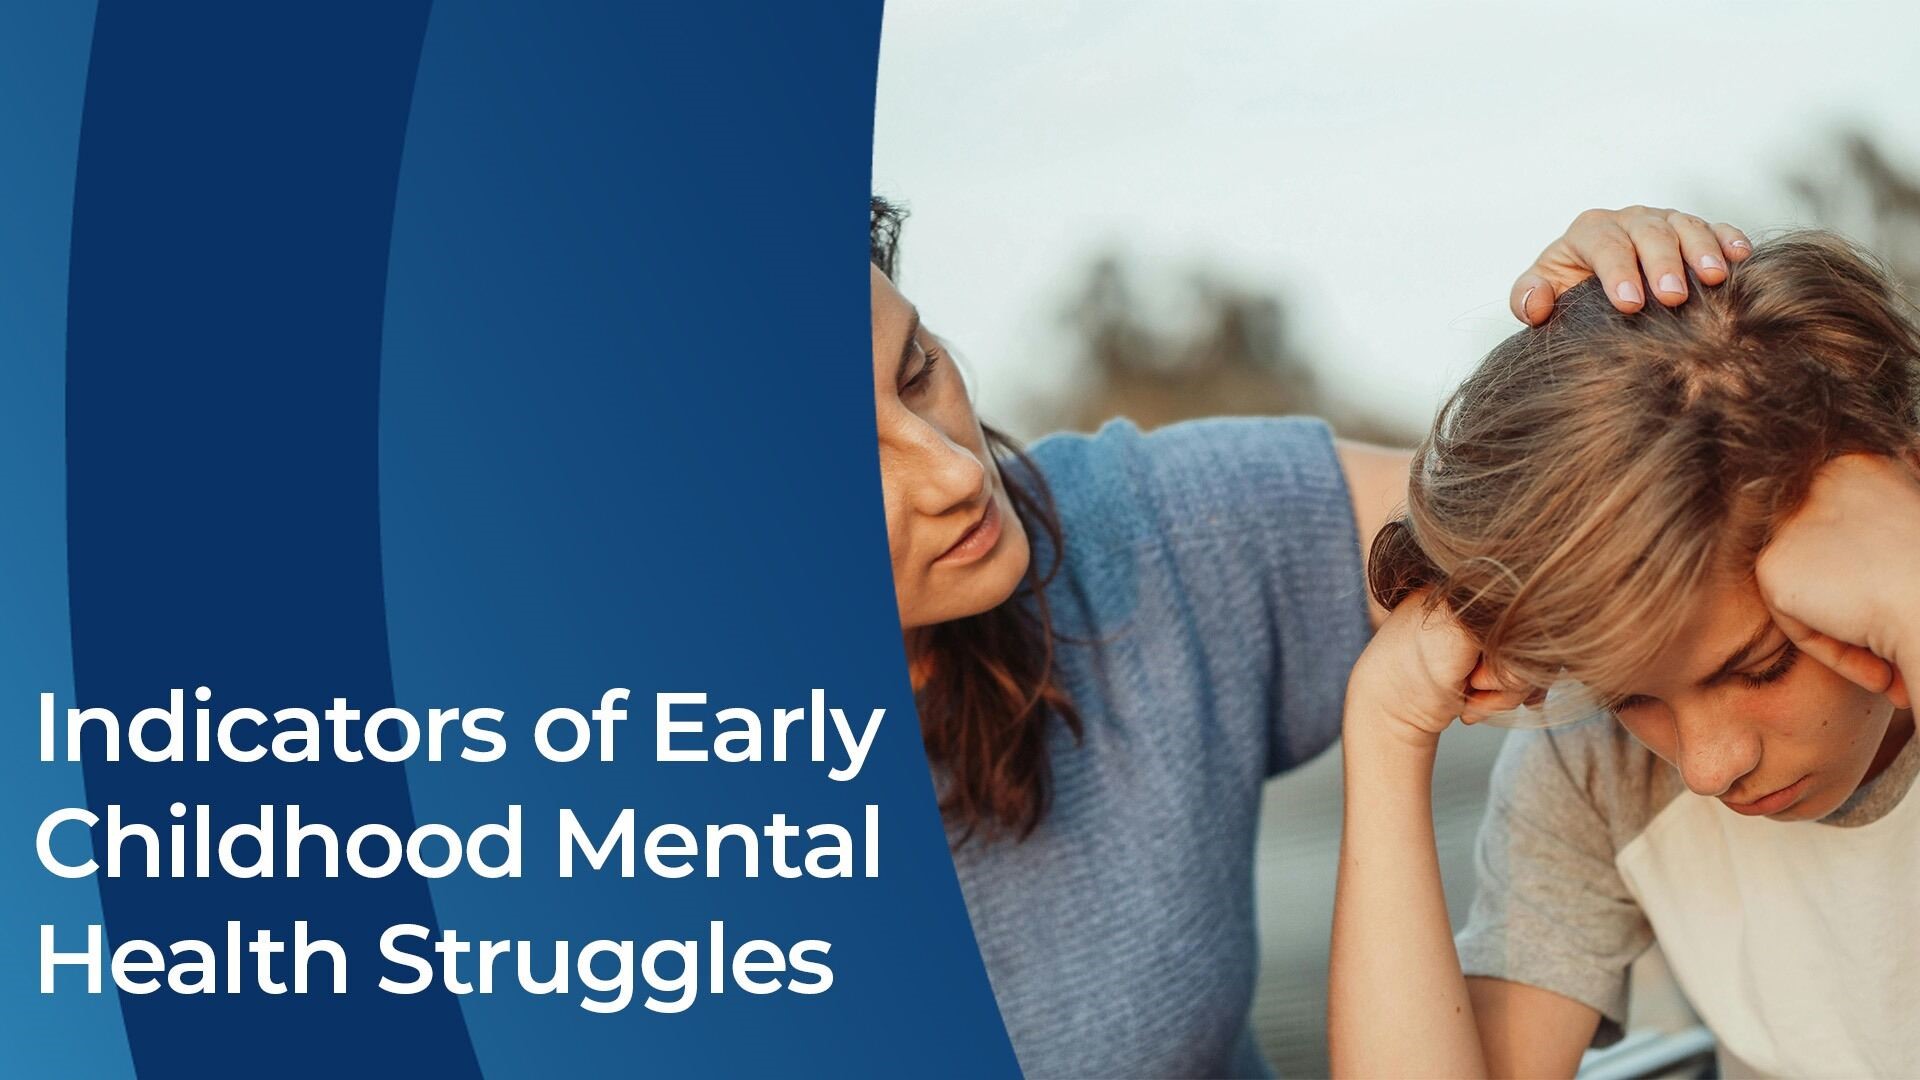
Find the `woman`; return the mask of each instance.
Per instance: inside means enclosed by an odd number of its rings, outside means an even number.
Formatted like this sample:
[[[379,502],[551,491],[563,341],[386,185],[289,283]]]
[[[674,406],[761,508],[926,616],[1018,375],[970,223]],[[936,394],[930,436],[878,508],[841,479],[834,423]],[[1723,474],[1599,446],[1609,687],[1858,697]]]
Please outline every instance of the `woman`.
[[[873,364],[883,486],[898,606],[928,745],[973,927],[1018,1057],[1028,1075],[1246,1075],[1266,1072],[1246,1026],[1255,973],[1253,839],[1262,781],[1318,754],[1334,741],[1344,676],[1372,630],[1362,577],[1362,546],[1404,496],[1405,455],[1337,443],[1317,420],[1218,420],[1144,434],[1121,422],[1095,435],[1046,439],[1027,456],[978,421],[948,351],[894,286],[899,215],[876,199],[871,220]],[[1745,254],[1739,232],[1663,210],[1586,213],[1514,287],[1513,307],[1522,317],[1543,318],[1556,295],[1598,268],[1623,311],[1639,309],[1642,266],[1663,304],[1684,300],[1686,271],[1709,283]]]
[[[1907,794],[1920,765],[1908,690],[1920,664],[1920,334],[1892,285],[1866,257],[1830,235],[1810,233],[1765,242],[1721,285],[1681,308],[1617,320],[1589,286],[1570,291],[1549,323],[1500,345],[1449,401],[1413,462],[1408,515],[1378,538],[1370,571],[1375,597],[1395,610],[1354,669],[1345,720],[1347,803],[1331,978],[1330,1045],[1337,1074],[1572,1076],[1589,1043],[1614,1037],[1625,1017],[1628,964],[1657,939],[1689,1000],[1718,1037],[1726,1074],[1920,1076],[1920,949],[1909,925],[1920,878],[1920,799]],[[1608,709],[1561,727],[1513,732],[1503,749],[1478,850],[1479,894],[1455,949],[1442,896],[1429,805],[1435,741],[1456,716],[1480,719],[1564,677],[1597,693]]]

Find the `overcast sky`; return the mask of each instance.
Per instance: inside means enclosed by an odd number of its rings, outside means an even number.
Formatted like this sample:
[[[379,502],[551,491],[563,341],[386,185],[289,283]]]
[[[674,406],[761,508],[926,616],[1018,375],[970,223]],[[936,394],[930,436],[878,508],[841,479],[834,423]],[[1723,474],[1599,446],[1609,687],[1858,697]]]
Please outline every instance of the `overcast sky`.
[[[1112,247],[1137,255],[1170,282],[1199,262],[1226,269],[1246,284],[1282,292],[1292,304],[1297,337],[1340,394],[1423,425],[1439,395],[1515,324],[1504,308],[1509,283],[1581,208],[1639,202],[1681,207],[1758,231],[1808,220],[1780,176],[1823,166],[1826,130],[1851,123],[1878,137],[1906,164],[1920,164],[1920,4],[1304,4],[1226,0],[888,0],[881,56],[875,143],[875,189],[911,205],[901,284],[935,330],[957,340],[988,416],[1017,414],[1022,400],[1059,383],[1067,347],[1054,314],[1089,254]]]

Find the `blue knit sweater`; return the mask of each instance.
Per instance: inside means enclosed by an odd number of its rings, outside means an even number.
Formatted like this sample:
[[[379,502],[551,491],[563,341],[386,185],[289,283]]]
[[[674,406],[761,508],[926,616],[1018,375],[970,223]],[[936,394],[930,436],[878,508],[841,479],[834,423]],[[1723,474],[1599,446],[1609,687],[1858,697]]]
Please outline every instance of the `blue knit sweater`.
[[[979,945],[1019,1061],[1028,1076],[1243,1076],[1269,1073],[1247,1027],[1257,965],[1253,863],[1263,781],[1317,755],[1337,738],[1344,680],[1369,634],[1358,539],[1346,486],[1326,426],[1310,418],[1193,421],[1145,435],[1121,421],[1092,436],[1055,436],[1034,445],[1031,455],[1054,490],[1065,531],[1065,562],[1049,593],[1057,629],[1075,640],[1059,653],[1063,676],[1085,725],[1079,744],[1057,724],[1052,739],[1054,802],[1036,834],[1024,841],[969,842],[956,852],[957,869]],[[1036,559],[1051,559],[1044,536],[1034,537]]]

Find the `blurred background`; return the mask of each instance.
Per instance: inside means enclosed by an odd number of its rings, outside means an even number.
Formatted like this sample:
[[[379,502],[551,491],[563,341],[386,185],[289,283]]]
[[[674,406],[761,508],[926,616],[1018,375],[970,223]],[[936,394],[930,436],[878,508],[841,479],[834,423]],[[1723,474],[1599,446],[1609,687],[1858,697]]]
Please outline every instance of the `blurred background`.
[[[1646,202],[1733,222],[1757,237],[1795,224],[1834,227],[1876,250],[1909,286],[1920,277],[1920,66],[1911,62],[1920,7],[1896,4],[1317,4],[1219,0],[887,0],[875,130],[874,191],[908,207],[900,284],[961,359],[984,417],[1026,438],[1128,415],[1147,428],[1201,414],[1308,413],[1327,417],[1344,436],[1410,445],[1446,391],[1517,324],[1505,309],[1509,284],[1582,208]],[[1324,982],[1339,823],[1338,751],[1270,785],[1261,844],[1262,979],[1255,1006],[1256,1033],[1282,1074],[1324,1074]],[[1470,849],[1499,732],[1482,728],[1449,734],[1437,779],[1437,813],[1450,902],[1458,918],[1471,895]],[[1636,987],[1635,1026],[1647,1032],[1684,1030],[1690,1020],[1653,956]]]

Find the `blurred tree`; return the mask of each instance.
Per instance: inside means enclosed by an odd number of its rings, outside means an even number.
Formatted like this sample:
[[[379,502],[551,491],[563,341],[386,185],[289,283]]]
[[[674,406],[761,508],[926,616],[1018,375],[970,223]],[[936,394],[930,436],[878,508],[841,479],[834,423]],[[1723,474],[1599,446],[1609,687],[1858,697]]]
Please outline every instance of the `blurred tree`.
[[[1418,433],[1396,427],[1328,398],[1309,363],[1289,338],[1286,308],[1280,297],[1237,287],[1205,268],[1188,275],[1176,304],[1150,304],[1136,285],[1134,272],[1122,257],[1108,253],[1090,262],[1084,283],[1072,296],[1062,312],[1080,347],[1079,374],[1072,392],[1041,418],[1041,427],[1091,430],[1112,416],[1127,416],[1146,429],[1199,416],[1305,414],[1324,416],[1345,436],[1393,444],[1409,444]]]
[[[1422,433],[1370,413],[1330,394],[1289,335],[1286,303],[1279,295],[1247,289],[1204,267],[1188,275],[1180,288],[1140,287],[1135,267],[1119,254],[1107,253],[1094,259],[1061,311],[1080,352],[1075,380],[1067,393],[1039,407],[1035,428],[1091,430],[1110,417],[1127,416],[1146,429],[1199,416],[1305,414],[1323,416],[1344,436],[1393,445],[1410,445]],[[1920,176],[1900,167],[1871,135],[1842,128],[1814,164],[1789,173],[1785,182],[1817,223],[1852,236],[1882,257],[1912,301],[1920,305]]]
[[[1830,138],[1838,153],[1821,155],[1818,167],[1800,169],[1787,176],[1788,188],[1806,205],[1817,223],[1850,235],[1885,260],[1910,300],[1920,303],[1920,193],[1920,178],[1898,166],[1874,138],[1858,130],[1842,129]]]

